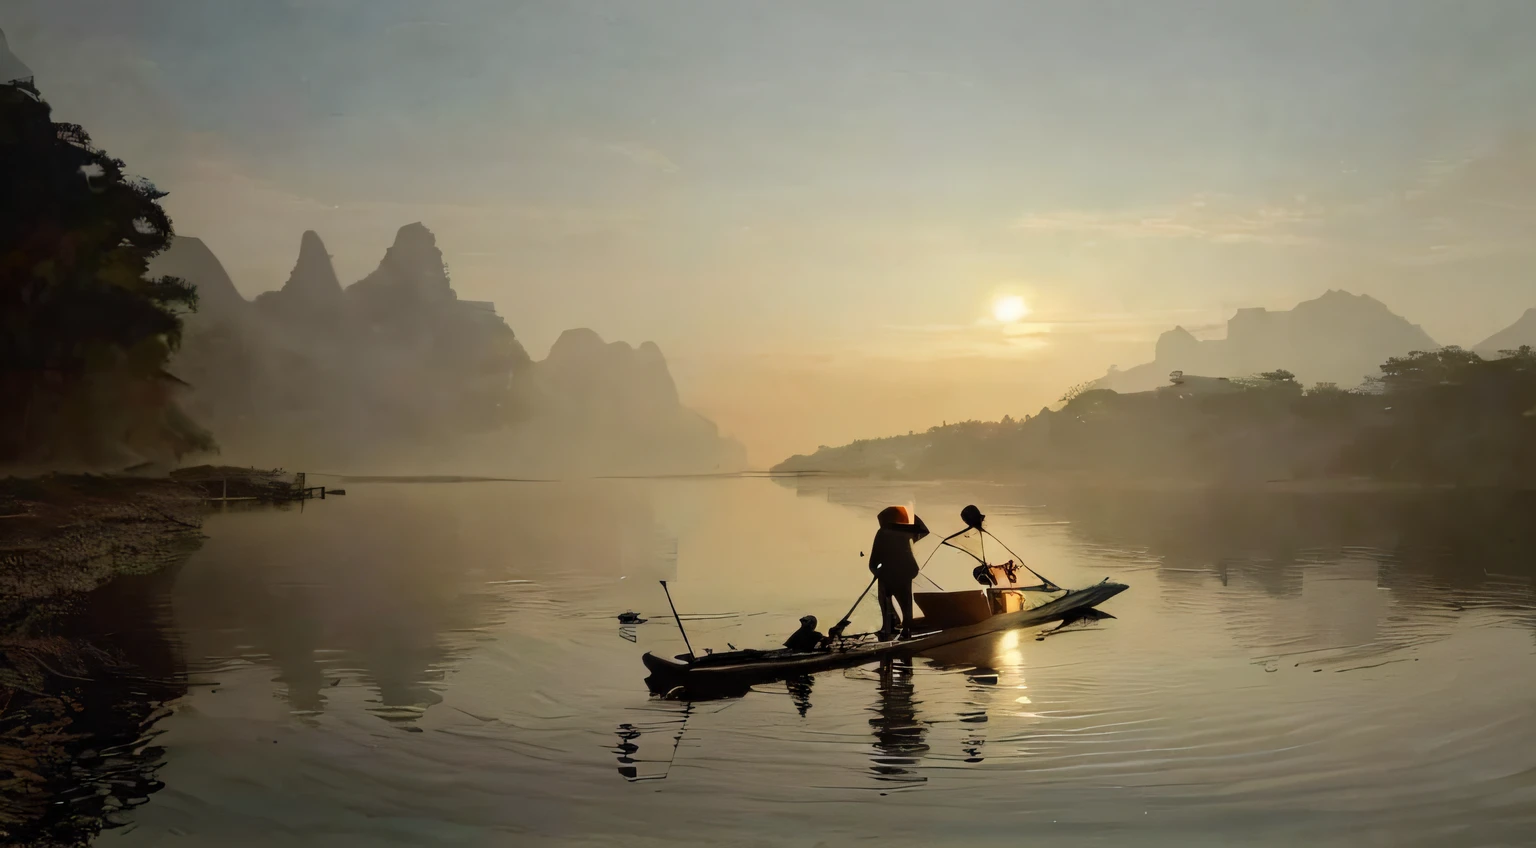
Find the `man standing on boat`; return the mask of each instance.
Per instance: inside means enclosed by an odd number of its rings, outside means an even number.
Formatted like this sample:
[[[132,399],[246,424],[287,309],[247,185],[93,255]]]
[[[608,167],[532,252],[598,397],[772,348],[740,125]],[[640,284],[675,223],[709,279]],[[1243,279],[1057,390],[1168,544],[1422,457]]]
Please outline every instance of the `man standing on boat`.
[[[872,545],[868,566],[878,581],[878,598],[882,615],[881,640],[889,639],[898,634],[903,638],[909,637],[912,617],[912,584],[920,571],[912,546],[929,532],[922,520],[910,508],[903,506],[889,506],[877,515],[879,526]],[[898,605],[900,609],[899,630],[896,610]]]

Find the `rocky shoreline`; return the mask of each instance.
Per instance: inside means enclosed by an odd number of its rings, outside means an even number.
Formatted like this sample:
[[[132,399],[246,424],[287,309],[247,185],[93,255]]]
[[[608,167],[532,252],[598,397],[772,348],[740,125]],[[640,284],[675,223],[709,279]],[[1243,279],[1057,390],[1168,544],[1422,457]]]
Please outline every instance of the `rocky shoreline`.
[[[170,479],[83,475],[51,475],[34,478],[8,478],[0,481],[0,624],[44,598],[91,591],[116,575],[153,572],[175,561],[200,541],[204,498],[198,490]]]
[[[191,486],[168,478],[55,474],[39,477],[0,479],[0,843],[45,846],[84,845],[116,821],[117,811],[156,789],[157,749],[134,745],[166,703],[186,688],[173,674],[139,656],[132,646],[73,635],[65,624],[72,616],[88,615],[90,593],[122,575],[145,574],[174,566],[200,544],[205,495]],[[109,774],[113,792],[102,793],[80,774]],[[121,743],[109,750],[101,745],[104,738]]]

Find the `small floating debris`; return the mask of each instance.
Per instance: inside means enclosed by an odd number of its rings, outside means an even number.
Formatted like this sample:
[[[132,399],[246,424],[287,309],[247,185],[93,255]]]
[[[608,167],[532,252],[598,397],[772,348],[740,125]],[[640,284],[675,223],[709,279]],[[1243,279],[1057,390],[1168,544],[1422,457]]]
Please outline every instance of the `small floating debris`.
[[[643,623],[648,620],[643,618],[639,614],[631,610],[620,614],[617,619],[624,624],[636,624]]]

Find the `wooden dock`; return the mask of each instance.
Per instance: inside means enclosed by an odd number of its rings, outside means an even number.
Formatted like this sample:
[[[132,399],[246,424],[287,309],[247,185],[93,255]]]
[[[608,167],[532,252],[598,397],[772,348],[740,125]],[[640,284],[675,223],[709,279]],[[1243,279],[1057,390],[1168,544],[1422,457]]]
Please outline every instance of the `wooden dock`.
[[[291,474],[278,470],[245,469],[230,467],[201,466],[172,472],[172,477],[201,491],[206,502],[216,503],[249,502],[284,503],[345,494],[345,490],[308,485],[304,471]]]

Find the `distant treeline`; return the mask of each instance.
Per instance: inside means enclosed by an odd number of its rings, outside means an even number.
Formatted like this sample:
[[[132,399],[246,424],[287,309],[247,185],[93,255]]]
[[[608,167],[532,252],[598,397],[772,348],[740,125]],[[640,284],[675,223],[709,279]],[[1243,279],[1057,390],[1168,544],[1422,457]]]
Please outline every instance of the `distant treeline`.
[[[1486,359],[1454,346],[1391,358],[1360,388],[1346,391],[1325,383],[1306,388],[1284,369],[1235,380],[1174,376],[1168,387],[1125,395],[1104,388],[1069,392],[1061,409],[1018,420],[961,422],[903,436],[859,441],[786,460],[775,471],[807,471],[905,478],[995,478],[1054,472],[1202,481],[1254,481],[1356,477],[1402,482],[1513,485],[1536,484],[1536,354],[1527,346]]]

